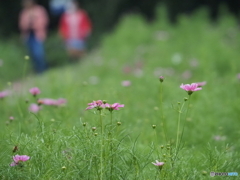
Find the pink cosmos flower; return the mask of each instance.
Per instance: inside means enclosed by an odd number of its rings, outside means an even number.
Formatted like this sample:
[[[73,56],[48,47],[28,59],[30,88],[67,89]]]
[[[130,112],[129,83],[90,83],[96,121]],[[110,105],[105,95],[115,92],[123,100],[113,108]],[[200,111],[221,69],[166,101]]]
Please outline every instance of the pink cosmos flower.
[[[5,97],[9,95],[9,92],[7,91],[1,91],[0,94],[0,99]]]
[[[88,103],[88,108],[87,106],[86,110],[90,109],[97,108],[97,110],[101,110],[101,109],[105,108],[105,105],[102,100],[96,100],[98,101],[94,101],[90,103]]]
[[[31,104],[29,107],[29,111],[35,113],[37,113],[41,108],[39,105],[35,104]]]
[[[122,80],[121,85],[127,87],[131,85],[131,81],[127,80],[123,81]]]
[[[153,161],[152,164],[154,164],[156,166],[163,166],[164,164],[164,162],[159,162],[157,159],[155,164]]]
[[[38,87],[34,87],[30,89],[29,92],[34,96],[35,96],[41,93],[40,89]]]
[[[187,91],[190,96],[194,91],[198,91],[202,89],[203,88],[198,87],[198,84],[197,83],[194,83],[190,84],[184,84],[186,85],[183,84],[179,87],[181,88],[186,91]]]
[[[42,105],[40,104],[49,105],[54,105],[55,104],[55,100],[54,99],[46,98],[42,98],[44,99],[40,99],[38,100],[38,104],[39,104]]]
[[[39,99],[38,102],[38,104],[48,105],[52,106],[50,105],[54,106],[58,106],[66,104],[67,100],[66,102],[66,99],[61,98],[57,100],[48,98],[42,98],[44,99]]]
[[[11,163],[10,166],[15,166],[22,162],[26,161],[30,159],[30,157],[26,155],[17,155],[13,156],[13,161],[15,161]]]
[[[205,81],[201,82],[196,82],[197,85],[198,83],[198,87],[201,87],[207,84],[207,82]]]
[[[124,104],[115,103],[111,105],[111,104],[106,103],[105,105],[106,109],[108,109],[110,111],[117,110],[121,110],[118,108],[124,107]]]
[[[15,117],[11,116],[10,115],[9,120],[14,120],[14,118]]]

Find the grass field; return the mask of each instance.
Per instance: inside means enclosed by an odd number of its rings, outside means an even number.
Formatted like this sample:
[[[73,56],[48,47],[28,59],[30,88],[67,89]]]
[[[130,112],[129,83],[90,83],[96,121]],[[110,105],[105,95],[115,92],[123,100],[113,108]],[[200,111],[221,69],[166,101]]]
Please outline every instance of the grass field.
[[[166,14],[163,8],[159,11],[157,20],[149,25],[138,15],[131,15],[123,17],[119,24],[112,33],[106,35],[98,48],[92,51],[83,59],[79,63],[51,69],[41,76],[34,76],[30,71],[30,62],[23,59],[26,53],[15,41],[1,42],[1,58],[4,62],[0,67],[1,82],[0,91],[7,90],[11,91],[10,95],[0,100],[0,112],[1,116],[0,127],[0,179],[96,179],[141,179],[145,180],[160,179],[210,179],[209,172],[240,172],[239,158],[240,142],[240,98],[240,78],[236,76],[240,73],[240,35],[238,26],[233,17],[224,12],[218,24],[212,24],[208,21],[206,11],[202,10],[191,16],[181,16],[177,25],[171,25],[166,19]],[[43,98],[49,98],[56,99],[63,98],[67,100],[67,104],[56,106],[41,105],[41,110],[36,113],[29,112],[29,105]],[[48,43],[47,49],[49,56],[67,64],[55,35]],[[96,109],[85,110],[93,100],[105,100],[111,104],[116,103],[125,104],[120,110]],[[190,97],[179,85],[206,81],[201,91],[196,91]],[[27,162],[20,162],[15,166],[8,166],[13,161],[11,157],[17,154],[31,156]],[[33,87],[38,87],[42,92],[34,98],[28,90]],[[164,162],[163,166],[155,166],[151,163],[156,161]],[[215,179],[237,179],[237,177],[219,177]],[[130,81],[130,86],[122,86],[123,81]],[[164,76],[164,82],[159,82],[159,76]]]

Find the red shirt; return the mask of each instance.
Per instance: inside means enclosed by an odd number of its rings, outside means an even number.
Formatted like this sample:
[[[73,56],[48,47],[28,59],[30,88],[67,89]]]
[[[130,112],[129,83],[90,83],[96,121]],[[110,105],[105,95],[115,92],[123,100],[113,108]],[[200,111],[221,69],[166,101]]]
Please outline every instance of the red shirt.
[[[92,27],[91,22],[87,14],[84,10],[79,10],[75,12],[67,12],[63,14],[60,20],[60,26],[59,28],[61,36],[66,40],[67,39],[84,39],[91,33]]]

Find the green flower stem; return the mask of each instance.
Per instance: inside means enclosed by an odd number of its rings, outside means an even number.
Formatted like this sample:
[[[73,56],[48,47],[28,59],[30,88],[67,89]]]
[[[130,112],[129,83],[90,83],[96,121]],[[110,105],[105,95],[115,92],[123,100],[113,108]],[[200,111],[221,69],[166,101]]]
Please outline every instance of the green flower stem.
[[[156,129],[154,127],[154,132],[156,139],[156,144],[158,144],[158,139]],[[157,152],[158,158],[160,161],[160,157],[158,148],[157,146]]]
[[[104,168],[103,165],[104,167],[103,162],[103,154],[104,140],[104,129],[102,119],[102,112],[103,111],[99,110],[100,119],[101,133],[101,142],[100,155],[101,153],[100,158],[100,180],[103,180],[103,170]]]
[[[112,174],[113,176],[113,166],[114,162],[113,151],[113,134],[112,136],[113,130],[113,118],[112,111],[110,111],[111,125],[110,140],[110,148],[111,160],[111,164],[110,168],[111,166],[110,173],[110,179],[113,179]]]
[[[184,120],[183,125],[183,129],[181,135],[179,144],[180,143],[181,143],[183,136],[184,131],[185,129],[185,125],[188,114],[190,107],[189,109],[190,105],[191,95],[189,95],[188,102],[187,109]]]
[[[163,110],[163,96],[162,98],[163,92],[163,86],[161,82],[160,84],[160,109],[162,124],[161,125],[163,129],[163,135],[167,145],[168,142],[167,137],[167,135],[166,122],[165,122]]]
[[[182,110],[185,104],[184,102],[178,112],[178,119],[177,130],[176,145],[176,154],[177,154],[179,146],[179,141],[180,127],[181,118]]]

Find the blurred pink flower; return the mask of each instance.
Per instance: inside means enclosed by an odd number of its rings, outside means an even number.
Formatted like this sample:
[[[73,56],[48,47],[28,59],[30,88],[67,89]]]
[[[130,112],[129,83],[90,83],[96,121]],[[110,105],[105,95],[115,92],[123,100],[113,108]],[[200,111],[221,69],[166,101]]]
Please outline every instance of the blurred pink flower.
[[[86,110],[90,109],[97,108],[97,110],[101,110],[101,109],[105,108],[105,105],[102,100],[96,100],[98,101],[94,101],[90,103],[88,103],[88,108],[87,106]]]
[[[226,140],[226,136],[223,136],[217,135],[212,138],[217,141],[222,141]]]
[[[240,81],[240,73],[239,74],[238,72],[237,77]]]
[[[139,61],[135,63],[135,67],[141,69],[143,67],[143,63],[140,61]]]
[[[194,58],[190,60],[190,66],[193,67],[197,67],[199,64],[197,59],[195,58]]]
[[[123,71],[126,75],[127,74],[131,73],[132,69],[131,67],[127,66],[126,65],[123,69]]]
[[[192,76],[192,74],[190,70],[187,70],[182,73],[182,77],[185,79],[190,79]]]
[[[1,91],[0,94],[0,99],[5,97],[9,95],[9,92],[7,91]]]
[[[124,104],[115,103],[111,105],[111,104],[106,103],[105,105],[106,109],[108,109],[110,111],[117,110],[121,110],[118,108],[124,107]]]
[[[34,87],[30,89],[29,92],[34,96],[35,96],[41,93],[40,89],[38,87]]]
[[[131,81],[127,80],[121,82],[122,86],[125,86],[126,87],[131,85]]]
[[[14,120],[14,117],[12,116],[9,117],[10,120]]]
[[[207,82],[205,81],[201,82],[196,82],[197,85],[198,83],[198,87],[201,87],[207,84]]]
[[[42,105],[40,104],[49,105],[55,105],[56,101],[56,100],[48,98],[42,98],[44,99],[40,99],[38,100],[38,104]]]
[[[19,164],[21,162],[22,162],[26,161],[30,159],[30,157],[26,155],[17,155],[13,156],[13,161],[15,161],[11,163],[10,166],[15,166]]]
[[[61,98],[56,101],[56,105],[63,105],[67,103],[67,100],[63,98]]]
[[[40,104],[54,106],[58,106],[66,104],[67,100],[66,102],[66,99],[61,98],[57,100],[48,98],[42,98],[44,99],[40,99],[38,100],[38,104],[42,105]]]
[[[29,107],[29,111],[35,113],[37,113],[41,108],[39,105],[35,104],[31,104]]]
[[[179,87],[181,88],[186,91],[187,91],[190,96],[194,91],[198,91],[202,89],[203,88],[198,87],[198,84],[197,83],[194,83],[190,84],[184,84],[186,85],[183,84]]]
[[[164,162],[159,162],[157,159],[155,164],[153,161],[152,164],[154,164],[156,166],[163,166],[164,164]]]

